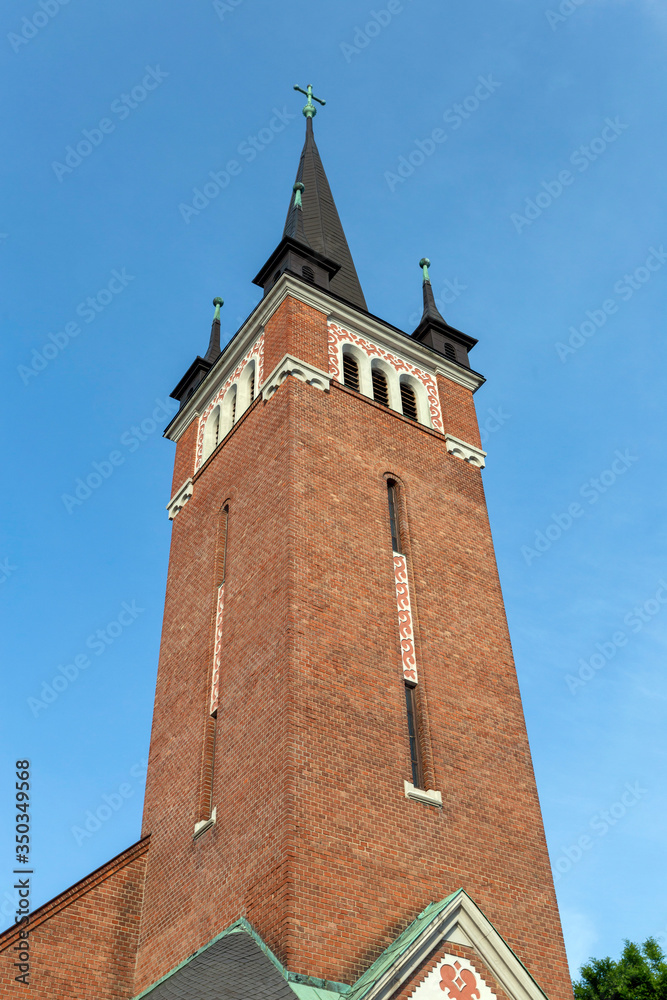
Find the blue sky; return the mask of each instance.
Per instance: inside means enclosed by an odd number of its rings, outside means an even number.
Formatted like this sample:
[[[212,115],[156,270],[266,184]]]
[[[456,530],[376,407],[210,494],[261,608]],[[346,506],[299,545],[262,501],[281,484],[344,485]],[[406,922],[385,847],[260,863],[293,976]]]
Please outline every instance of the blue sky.
[[[4,371],[2,442],[5,459],[0,584],[3,617],[2,838],[0,901],[4,924],[11,920],[13,762],[33,760],[34,903],[42,903],[136,840],[139,830],[170,532],[164,507],[169,498],[173,446],[161,438],[170,391],[208,338],[214,295],[224,296],[223,332],[230,337],[259,299],[251,280],[279,238],[303,136],[302,99],[291,88],[311,82],[328,103],[315,120],[318,141],[371,311],[410,331],[420,314],[419,257],[431,257],[433,286],[447,320],[480,340],[471,361],[489,379],[476,398],[489,457],[484,479],[566,939],[573,970],[590,955],[619,954],[623,938],[667,937],[666,636],[664,307],[667,261],[664,180],[667,16],[658,1],[481,0],[466,5],[409,0],[321,3],[118,1],[112,5],[18,0],[3,9],[0,60],[5,82],[0,237]],[[85,817],[109,800],[117,806],[92,836],[81,837]],[[75,504],[77,480],[97,471],[101,485]],[[68,679],[49,706],[34,705],[56,675]],[[186,208],[207,182],[215,193],[193,213]]]

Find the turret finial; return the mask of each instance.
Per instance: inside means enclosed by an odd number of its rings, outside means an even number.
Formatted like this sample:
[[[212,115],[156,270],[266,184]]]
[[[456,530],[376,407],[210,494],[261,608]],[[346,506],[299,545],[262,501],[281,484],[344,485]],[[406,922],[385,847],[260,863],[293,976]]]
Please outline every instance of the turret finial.
[[[430,283],[430,278],[428,269],[431,265],[431,261],[425,257],[420,260],[419,265],[423,271],[424,281]]]
[[[294,86],[294,89],[305,95],[308,100],[302,111],[303,115],[308,119],[312,119],[318,111],[312,101],[317,101],[320,105],[324,106],[327,102],[313,95],[313,87],[309,83],[306,90],[303,89],[297,85]]]
[[[304,182],[298,181],[293,185],[294,197],[294,207],[300,209],[302,208],[302,195],[305,189]]]
[[[220,308],[224,305],[224,301],[221,297],[217,297],[212,301],[215,308],[214,320],[220,320]]]

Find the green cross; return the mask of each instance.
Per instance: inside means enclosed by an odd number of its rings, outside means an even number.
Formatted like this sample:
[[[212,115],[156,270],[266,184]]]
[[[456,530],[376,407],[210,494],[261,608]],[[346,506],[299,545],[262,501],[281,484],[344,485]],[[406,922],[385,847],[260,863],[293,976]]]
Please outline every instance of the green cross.
[[[308,99],[306,104],[303,109],[303,113],[305,117],[312,119],[318,111],[313,103],[313,100],[324,106],[326,102],[313,95],[313,90],[312,85],[307,85],[307,89],[305,90],[295,84],[294,89],[305,95]]]

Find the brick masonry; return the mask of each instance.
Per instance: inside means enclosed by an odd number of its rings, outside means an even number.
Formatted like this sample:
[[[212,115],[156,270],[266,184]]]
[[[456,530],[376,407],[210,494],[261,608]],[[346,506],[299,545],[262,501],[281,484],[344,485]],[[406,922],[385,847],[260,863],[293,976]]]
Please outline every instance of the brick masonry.
[[[0,936],[0,997],[29,1000],[123,1000],[132,996],[135,959],[144,879],[149,841],[144,839],[33,913],[29,922],[30,986],[15,982],[14,948],[18,940],[18,931],[12,927]]]
[[[290,971],[351,984],[428,904],[462,887],[471,895],[552,1000],[572,1000],[570,983],[479,469],[447,453],[444,435],[407,419],[333,381],[327,393],[289,376],[266,403],[260,395],[195,475],[196,416],[178,441],[173,491],[193,475],[194,494],[174,520],[142,833],[150,842],[138,943],[135,950],[142,855],[53,914],[36,931],[46,943],[30,997],[128,998],[142,991],[239,917],[246,917]],[[403,782],[411,780],[386,477],[398,480],[419,673],[420,732],[427,783],[442,793],[443,809],[406,799]],[[327,316],[290,295],[265,325],[265,379],[286,353],[327,371]],[[211,780],[209,705],[219,564],[220,512],[229,503],[219,706],[211,799],[202,787]],[[476,445],[479,439],[471,391],[438,377],[445,432]],[[217,823],[193,839],[205,798],[217,811]],[[1,997],[11,995],[5,966]]]
[[[195,493],[174,524],[144,823],[152,841],[135,988],[141,990],[239,916],[246,916],[291,971],[352,983],[426,904],[462,886],[468,891],[554,1000],[572,995],[479,470],[446,453],[443,435],[415,424],[334,382],[326,394],[290,377],[267,403],[259,398],[195,477]],[[385,475],[402,483],[420,683],[425,770],[443,796],[443,810],[405,799],[402,781],[410,776]],[[205,730],[215,588],[215,537],[220,507],[230,505],[219,716],[214,782],[217,824],[193,842]],[[327,370],[326,316],[289,297],[265,326],[265,377],[286,352]],[[479,444],[472,394],[444,377],[438,378],[446,433]],[[192,444],[188,431],[178,444],[181,473],[191,474]]]

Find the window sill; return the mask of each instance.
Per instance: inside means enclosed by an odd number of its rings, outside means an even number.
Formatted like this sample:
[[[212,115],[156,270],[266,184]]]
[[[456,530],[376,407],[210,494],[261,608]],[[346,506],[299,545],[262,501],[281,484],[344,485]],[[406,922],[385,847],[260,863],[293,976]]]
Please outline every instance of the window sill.
[[[193,840],[195,840],[216,824],[216,819],[217,807],[214,807],[209,819],[200,821],[195,824],[193,836]]]
[[[404,780],[404,785],[405,797],[412,800],[421,802],[428,805],[442,809],[442,796],[441,792],[434,790],[425,790],[417,788],[410,782]]]

